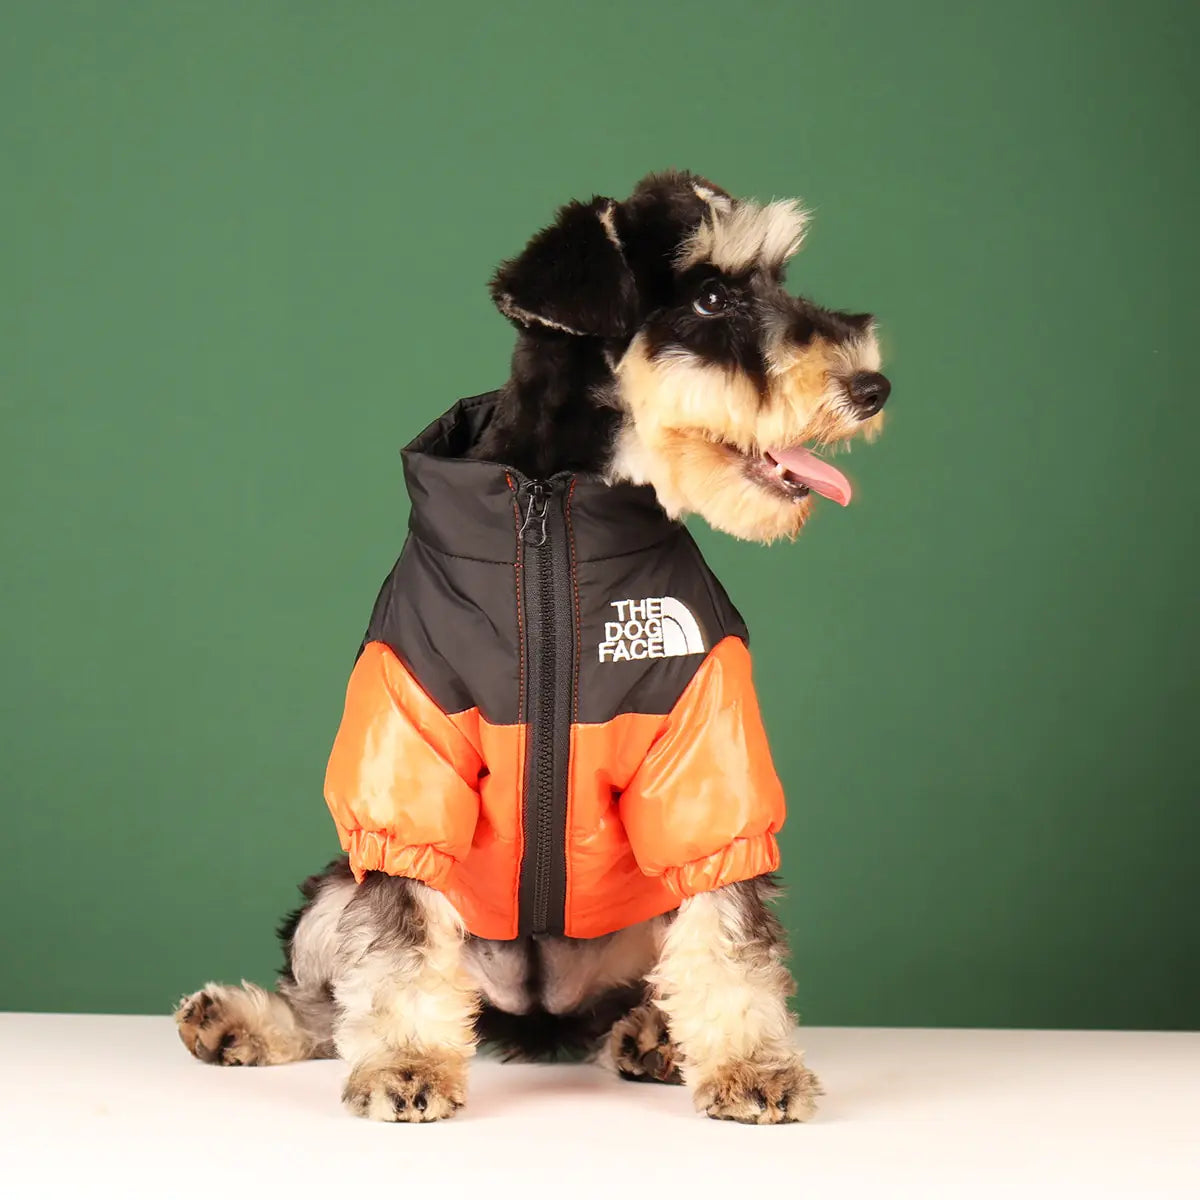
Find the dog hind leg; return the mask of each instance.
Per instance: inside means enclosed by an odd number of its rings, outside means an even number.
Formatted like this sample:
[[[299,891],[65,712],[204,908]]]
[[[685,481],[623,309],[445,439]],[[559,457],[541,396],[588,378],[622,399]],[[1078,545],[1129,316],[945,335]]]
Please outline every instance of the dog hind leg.
[[[687,899],[666,933],[662,954],[649,979],[681,1056],[681,1071],[698,1107],[712,1117],[759,1125],[805,1120],[812,1115],[820,1086],[793,1043],[795,1024],[786,1004],[794,986],[783,962],[785,950],[783,929],[767,904],[772,885],[767,880],[750,880]]]
[[[334,1007],[330,983],[337,964],[337,924],[355,889],[355,882],[343,857],[300,885],[306,904],[285,921],[279,933],[288,959],[276,994],[244,981],[241,987],[211,983],[181,1001],[175,1013],[178,1032],[188,1050],[203,1061],[223,1065],[274,1065],[316,1057],[331,1057],[335,1053],[332,1041]]]
[[[604,1059],[626,1080],[678,1084],[683,1082],[679,1066],[679,1050],[671,1038],[663,1011],[651,1001],[636,1007],[616,1022],[609,1035]]]
[[[219,1065],[275,1065],[316,1057],[319,1043],[302,1024],[293,1008],[283,996],[244,981],[241,986],[210,983],[181,1001],[174,1014],[178,1032],[188,1051],[203,1061]]]
[[[333,1034],[338,1053],[352,1065],[343,1093],[344,1104],[355,1114],[382,1121],[427,1122],[451,1116],[464,1104],[468,1062],[475,1049],[474,1019],[479,998],[463,964],[463,925],[444,896],[418,882],[371,873],[348,901],[337,927],[339,963],[332,984],[338,1012]]]

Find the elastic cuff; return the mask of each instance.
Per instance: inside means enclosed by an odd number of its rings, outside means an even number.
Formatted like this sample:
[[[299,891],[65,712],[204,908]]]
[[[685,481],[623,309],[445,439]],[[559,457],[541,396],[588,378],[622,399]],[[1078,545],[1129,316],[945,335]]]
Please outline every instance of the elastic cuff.
[[[343,848],[349,853],[350,865],[356,880],[360,883],[368,871],[377,870],[390,875],[417,879],[435,888],[443,884],[455,862],[453,857],[431,845],[410,846],[398,843],[382,831],[350,830],[343,840]]]
[[[713,854],[677,867],[668,868],[663,874],[663,881],[673,894],[683,898],[774,871],[779,867],[780,855],[775,836],[769,832],[755,837],[738,839]]]

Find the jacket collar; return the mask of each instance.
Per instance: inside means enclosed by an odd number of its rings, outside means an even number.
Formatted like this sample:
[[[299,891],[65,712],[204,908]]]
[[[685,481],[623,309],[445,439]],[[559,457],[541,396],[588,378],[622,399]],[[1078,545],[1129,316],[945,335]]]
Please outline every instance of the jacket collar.
[[[517,562],[519,526],[533,482],[510,465],[464,458],[493,418],[499,398],[498,391],[462,400],[430,425],[401,452],[411,505],[410,530],[419,540],[444,553],[477,560],[507,563]],[[570,495],[569,512],[576,562],[594,561],[647,549],[678,533],[683,526],[665,515],[651,486],[623,483],[609,484],[592,474],[561,472],[546,481],[558,496]]]

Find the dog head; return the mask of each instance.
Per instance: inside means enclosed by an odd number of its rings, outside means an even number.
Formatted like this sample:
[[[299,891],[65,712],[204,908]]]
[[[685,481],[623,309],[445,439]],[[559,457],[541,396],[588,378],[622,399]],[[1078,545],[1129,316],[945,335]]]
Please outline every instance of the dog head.
[[[591,400],[614,407],[622,415],[605,470],[609,478],[652,484],[663,507],[674,517],[695,511],[717,529],[762,542],[798,534],[810,512],[813,492],[846,504],[851,487],[843,474],[812,450],[878,433],[891,386],[882,374],[873,316],[828,310],[784,290],[784,270],[804,238],[807,216],[795,201],[756,202],[739,200],[698,175],[670,172],[647,177],[623,203],[601,197],[561,208],[555,223],[535,236],[523,253],[500,267],[492,281],[492,295],[499,309],[520,327],[584,339],[598,347],[609,370]]]

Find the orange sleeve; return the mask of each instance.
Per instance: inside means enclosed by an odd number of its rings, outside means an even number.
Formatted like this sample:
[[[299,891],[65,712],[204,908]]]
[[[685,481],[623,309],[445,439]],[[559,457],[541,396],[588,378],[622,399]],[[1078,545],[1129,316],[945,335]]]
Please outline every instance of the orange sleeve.
[[[622,795],[619,810],[636,859],[646,875],[660,876],[675,894],[685,897],[775,870],[780,860],[775,834],[784,823],[784,793],[773,766],[752,683],[749,652],[740,639],[727,636],[711,651],[671,712],[664,727]]]
[[[424,692],[389,647],[376,641],[366,645],[350,676],[344,712],[327,767],[324,795],[357,880],[370,869],[419,879],[439,887],[456,860],[467,856],[479,814],[480,756],[455,725]]]

